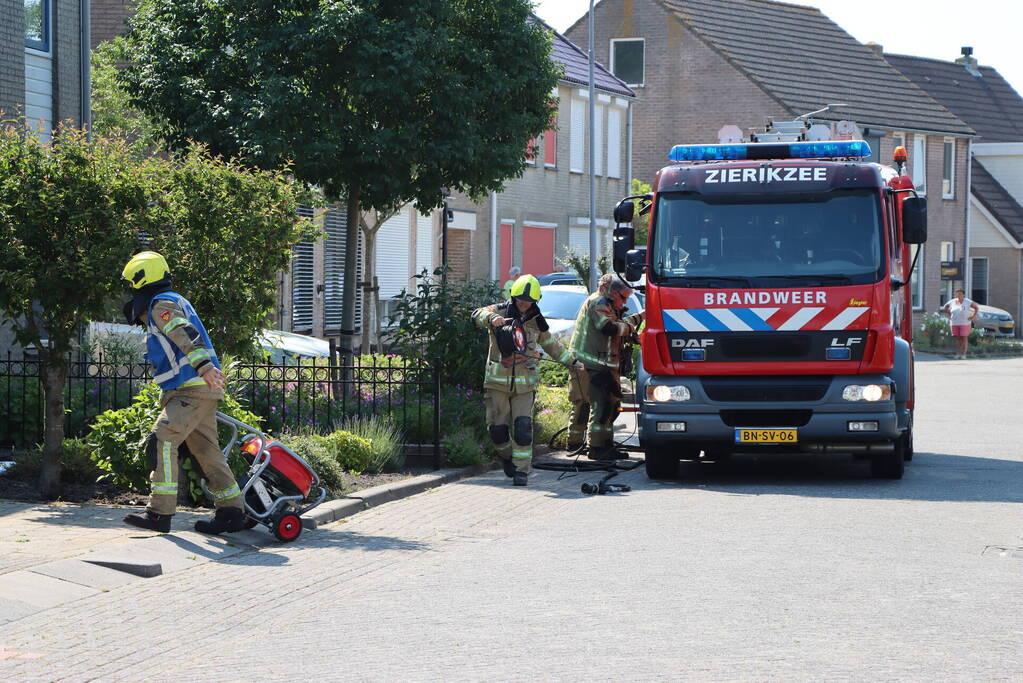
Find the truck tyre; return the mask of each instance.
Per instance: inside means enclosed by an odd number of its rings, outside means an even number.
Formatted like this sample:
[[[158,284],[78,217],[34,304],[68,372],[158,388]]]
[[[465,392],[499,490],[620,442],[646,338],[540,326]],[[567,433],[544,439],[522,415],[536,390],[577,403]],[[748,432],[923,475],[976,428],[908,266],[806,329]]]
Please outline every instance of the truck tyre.
[[[894,441],[894,447],[893,452],[874,454],[871,458],[870,464],[872,477],[886,479],[902,479],[905,467],[905,442],[903,437],[900,437]]]
[[[680,457],[668,447],[660,447],[647,447],[645,455],[645,466],[649,479],[656,480],[660,480],[675,479],[677,476]]]
[[[903,434],[901,438],[904,442],[904,453],[903,457],[906,462],[912,461],[914,453],[913,450],[913,436],[912,425]]]

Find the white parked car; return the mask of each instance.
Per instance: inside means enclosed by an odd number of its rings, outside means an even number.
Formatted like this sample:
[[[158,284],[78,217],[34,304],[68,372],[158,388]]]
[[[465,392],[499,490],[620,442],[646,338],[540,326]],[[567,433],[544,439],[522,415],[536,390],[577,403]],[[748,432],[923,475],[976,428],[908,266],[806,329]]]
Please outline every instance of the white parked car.
[[[1015,329],[1013,317],[1008,311],[991,306],[978,304],[979,311],[972,324],[973,328],[978,330],[983,336],[1011,337],[1015,335]]]
[[[550,285],[541,287],[542,297],[539,303],[540,309],[549,324],[550,331],[565,347],[569,342],[575,326],[575,320],[583,303],[589,295],[587,289],[580,285]],[[638,312],[644,308],[638,295],[634,292],[628,300],[626,314],[630,315]]]

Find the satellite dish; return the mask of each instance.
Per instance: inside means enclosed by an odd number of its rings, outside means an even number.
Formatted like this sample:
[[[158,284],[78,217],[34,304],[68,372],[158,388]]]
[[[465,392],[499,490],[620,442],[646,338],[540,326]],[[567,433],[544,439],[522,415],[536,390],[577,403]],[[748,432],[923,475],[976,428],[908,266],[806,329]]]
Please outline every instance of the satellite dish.
[[[718,132],[719,144],[738,143],[743,142],[743,137],[741,129],[735,125],[724,125]]]
[[[824,141],[832,139],[832,132],[831,127],[824,124],[813,124],[808,130],[805,135],[805,136],[808,141]]]

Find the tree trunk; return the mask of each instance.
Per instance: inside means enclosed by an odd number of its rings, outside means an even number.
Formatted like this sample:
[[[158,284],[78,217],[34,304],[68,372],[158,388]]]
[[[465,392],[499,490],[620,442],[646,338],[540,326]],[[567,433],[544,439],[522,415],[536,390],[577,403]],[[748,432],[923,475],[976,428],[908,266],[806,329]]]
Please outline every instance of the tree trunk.
[[[360,201],[361,187],[350,187],[346,205],[346,249],[342,307],[341,334],[340,345],[343,358],[342,362],[349,365],[352,361],[355,315],[355,310],[358,262],[358,241],[360,225]]]
[[[362,353],[372,352],[374,342],[372,338],[373,332],[377,329],[372,323],[372,317],[379,312],[373,302],[377,299],[376,293],[375,260],[375,239],[377,230],[366,227],[363,231],[365,252],[365,264],[363,276],[363,319],[362,342]]]
[[[60,494],[61,461],[65,419],[64,392],[68,369],[65,359],[46,354],[42,359],[41,365],[45,405],[44,442],[39,483],[40,492],[45,500],[55,500]]]

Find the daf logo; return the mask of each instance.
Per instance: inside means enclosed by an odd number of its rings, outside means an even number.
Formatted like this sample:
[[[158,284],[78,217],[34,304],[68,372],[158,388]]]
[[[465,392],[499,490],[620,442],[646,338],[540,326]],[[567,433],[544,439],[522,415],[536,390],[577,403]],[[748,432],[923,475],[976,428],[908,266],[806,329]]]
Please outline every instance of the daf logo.
[[[672,340],[672,348],[707,348],[713,346],[715,342],[714,339],[676,339]]]

